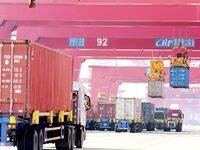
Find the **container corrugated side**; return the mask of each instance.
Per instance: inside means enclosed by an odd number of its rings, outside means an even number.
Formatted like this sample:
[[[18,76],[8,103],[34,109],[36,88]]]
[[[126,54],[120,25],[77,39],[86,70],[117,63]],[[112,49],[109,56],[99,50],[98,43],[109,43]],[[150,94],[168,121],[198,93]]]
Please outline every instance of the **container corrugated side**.
[[[182,67],[171,67],[170,70],[170,86],[173,87],[178,87],[189,88],[189,72],[188,68]]]
[[[13,102],[12,112],[18,114],[27,114],[31,115],[33,111],[38,110],[41,112],[46,112],[53,111],[55,114],[62,110],[65,111],[72,111],[72,93],[73,71],[73,57],[68,56],[63,54],[59,52],[33,43],[19,44],[14,44],[13,49],[11,42],[3,43],[2,56],[1,81],[1,86],[5,87],[1,92],[0,112],[5,113],[9,113],[11,101],[10,102],[11,97],[14,101]],[[13,67],[10,66],[13,62]]]
[[[115,119],[115,111],[116,107],[115,109],[115,104],[113,103],[99,103],[98,106],[98,119]]]
[[[142,117],[143,121],[150,121],[154,119],[154,108],[155,108],[154,104],[145,102],[143,102],[142,105]]]
[[[148,80],[148,96],[151,97],[160,98],[164,97],[164,84],[165,86],[164,81],[160,80]]]
[[[116,101],[116,119],[125,119],[125,99],[123,98],[117,98]]]
[[[135,110],[134,114],[135,112],[135,116],[134,119],[135,123],[141,123],[142,117],[142,108],[141,99],[135,99]]]
[[[128,120],[134,120],[135,118],[135,110],[136,112],[135,107],[135,99],[125,99],[125,119]]]

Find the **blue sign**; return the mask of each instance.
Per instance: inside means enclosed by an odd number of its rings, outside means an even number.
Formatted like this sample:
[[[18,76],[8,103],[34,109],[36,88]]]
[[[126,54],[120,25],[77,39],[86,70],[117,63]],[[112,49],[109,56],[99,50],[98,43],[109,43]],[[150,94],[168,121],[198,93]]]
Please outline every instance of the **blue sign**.
[[[163,48],[174,48],[172,47],[179,46],[181,44],[183,44],[181,45],[188,48],[192,48],[195,47],[195,39],[187,38],[183,39],[185,38],[166,38],[162,39],[156,39],[155,42],[156,47]]]
[[[85,47],[85,40],[86,42],[85,38],[68,38],[68,47]]]

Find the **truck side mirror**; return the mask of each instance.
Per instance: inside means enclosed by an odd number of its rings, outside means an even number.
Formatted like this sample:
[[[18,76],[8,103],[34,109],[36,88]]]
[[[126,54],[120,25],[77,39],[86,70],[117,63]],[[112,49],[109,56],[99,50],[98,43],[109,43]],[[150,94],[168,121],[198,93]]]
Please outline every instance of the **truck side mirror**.
[[[184,118],[184,114],[182,114],[181,116],[182,120]]]
[[[84,96],[85,98],[85,108],[87,112],[91,107],[91,104],[90,97],[85,94]]]

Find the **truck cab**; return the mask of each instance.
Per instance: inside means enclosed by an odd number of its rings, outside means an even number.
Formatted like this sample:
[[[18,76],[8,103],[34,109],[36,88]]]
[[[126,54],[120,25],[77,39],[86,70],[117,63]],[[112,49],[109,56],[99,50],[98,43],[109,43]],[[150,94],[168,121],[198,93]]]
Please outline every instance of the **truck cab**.
[[[86,111],[88,111],[91,107],[90,97],[89,96],[85,94],[85,90],[83,86],[79,83],[78,82],[74,82],[73,85],[73,104],[72,102],[73,108],[73,123],[75,126],[77,132],[76,133],[76,137],[75,142],[78,148],[82,148],[83,142],[85,140],[86,136],[86,129],[85,131],[86,123]]]
[[[164,131],[170,131],[171,129],[175,129],[177,133],[178,132],[182,132],[182,121],[184,117],[184,115],[180,109],[170,109],[168,112],[168,117],[166,123],[166,128],[165,126]]]
[[[159,130],[162,130],[164,128],[166,120],[167,120],[167,116],[168,110],[167,108],[156,108],[154,114],[155,127]]]

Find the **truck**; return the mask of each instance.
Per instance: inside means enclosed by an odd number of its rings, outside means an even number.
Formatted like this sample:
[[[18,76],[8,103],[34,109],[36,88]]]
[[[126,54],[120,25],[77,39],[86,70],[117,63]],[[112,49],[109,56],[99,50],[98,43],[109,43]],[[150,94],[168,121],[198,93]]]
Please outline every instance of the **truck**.
[[[107,130],[114,131],[115,127],[115,114],[116,108],[114,107],[116,107],[115,103],[98,103],[98,129],[101,130]]]
[[[164,129],[167,118],[168,112],[168,108],[160,107],[156,108],[155,107],[154,118],[155,124],[155,128],[159,130],[163,130]]]
[[[173,129],[175,129],[177,133],[178,132],[182,132],[182,124],[184,116],[184,115],[180,109],[169,109],[168,114],[167,120],[166,121],[165,126],[163,130],[165,131],[169,131]]]
[[[141,101],[140,99],[132,98],[117,98],[116,101],[116,117],[115,132],[125,132],[130,131],[131,133],[140,132],[142,131],[142,118]]]
[[[90,107],[86,105],[90,103],[88,98],[85,99],[84,106],[81,99],[77,98],[78,94],[73,94],[73,57],[66,54],[26,40],[16,40],[14,41],[1,41],[0,44],[0,101],[0,126],[1,130],[0,135],[1,139],[0,140],[2,146],[17,146],[18,150],[42,150],[45,143],[55,143],[56,149],[59,150],[73,150],[74,146],[81,148],[83,144],[83,140],[85,139],[85,126],[84,121],[80,118],[84,115],[78,115],[84,113]]]
[[[98,128],[97,113],[95,110],[96,110],[96,106],[94,105],[92,105],[90,109],[90,111],[89,109],[86,113],[86,130],[96,130]]]
[[[142,102],[142,125],[143,129],[146,129],[148,131],[154,131],[155,129],[154,117],[154,113],[155,105],[153,103],[147,102]]]
[[[105,130],[114,131],[115,123],[115,103],[112,103],[98,102],[97,105],[94,105],[91,110],[90,109],[87,113],[87,122],[86,129],[89,130]]]

